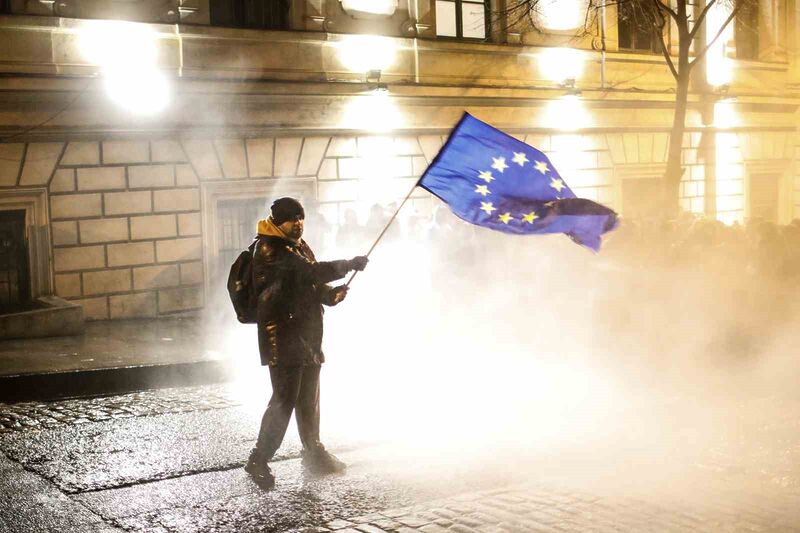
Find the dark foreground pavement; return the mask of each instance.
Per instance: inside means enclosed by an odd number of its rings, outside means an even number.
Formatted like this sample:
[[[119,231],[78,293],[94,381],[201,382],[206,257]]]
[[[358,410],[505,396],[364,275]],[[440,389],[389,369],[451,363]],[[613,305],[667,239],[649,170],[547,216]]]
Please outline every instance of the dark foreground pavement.
[[[382,442],[359,442],[350,435],[326,432],[329,447],[351,465],[347,474],[317,478],[306,476],[301,467],[295,429],[291,428],[273,468],[279,481],[276,490],[262,493],[241,469],[251,444],[261,410],[244,401],[236,384],[149,391],[112,397],[0,405],[0,532],[248,532],[265,531],[420,532],[533,531],[556,532],[607,531],[800,531],[799,417],[788,409],[758,426],[764,438],[757,446],[743,446],[728,438],[709,444],[686,441],[685,446],[699,449],[679,464],[661,452],[606,455],[598,445],[530,449],[506,446],[472,455],[469,443],[444,455]]]
[[[152,319],[88,322],[84,334],[70,336],[0,341],[0,402],[44,400],[114,394],[152,388],[182,386],[223,382],[234,377],[236,361],[255,356],[252,346],[244,350],[232,348],[230,335],[252,336],[252,326],[226,323],[228,328],[209,328],[210,319],[199,316],[181,316]]]

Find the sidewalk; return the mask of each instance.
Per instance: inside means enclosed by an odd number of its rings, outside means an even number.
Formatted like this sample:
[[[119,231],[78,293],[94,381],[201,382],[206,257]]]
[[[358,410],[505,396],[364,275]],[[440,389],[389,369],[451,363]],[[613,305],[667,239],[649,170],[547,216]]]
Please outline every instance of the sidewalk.
[[[117,393],[149,388],[219,382],[230,378],[229,359],[234,356],[225,342],[226,337],[218,332],[208,330],[203,317],[177,317],[168,318],[88,323],[82,335],[50,338],[6,340],[0,341],[0,401],[43,400],[77,396]]]

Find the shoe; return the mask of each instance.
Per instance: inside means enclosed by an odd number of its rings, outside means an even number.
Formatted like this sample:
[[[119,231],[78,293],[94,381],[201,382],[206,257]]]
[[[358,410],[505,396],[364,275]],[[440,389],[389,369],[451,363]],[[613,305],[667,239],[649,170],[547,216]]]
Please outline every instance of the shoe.
[[[311,451],[303,450],[302,466],[309,472],[316,475],[323,475],[327,474],[340,473],[346,471],[347,465],[330,453],[323,449]]]
[[[244,468],[244,469],[251,477],[256,484],[263,490],[269,490],[275,487],[275,478],[266,460],[257,454],[253,452]]]

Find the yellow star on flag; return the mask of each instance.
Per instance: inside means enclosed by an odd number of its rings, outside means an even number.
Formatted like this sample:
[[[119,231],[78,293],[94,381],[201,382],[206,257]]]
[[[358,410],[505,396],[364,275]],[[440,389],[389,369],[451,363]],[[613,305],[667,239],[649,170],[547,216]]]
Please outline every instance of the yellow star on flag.
[[[480,209],[484,211],[489,215],[491,215],[494,210],[496,210],[497,209],[493,206],[492,202],[481,202],[481,207]]]
[[[476,185],[476,187],[475,192],[480,194],[485,197],[486,195],[491,194],[491,193],[486,185]]]
[[[493,160],[492,168],[496,169],[497,170],[502,173],[503,173],[506,168],[508,168],[508,166],[505,162],[505,158],[501,157],[497,158],[492,158]]]
[[[556,190],[560,193],[563,188],[565,188],[565,186],[562,180],[560,179],[553,178],[552,180],[551,178],[550,186]]]
[[[489,171],[481,171],[479,174],[479,178],[482,179],[488,183],[489,183],[495,179]]]
[[[514,219],[513,218],[508,212],[498,216],[499,220],[503,222],[504,224],[508,224],[510,220]]]
[[[533,211],[527,214],[526,214],[522,217],[524,221],[532,224],[535,220],[539,218],[539,216]]]
[[[535,165],[536,171],[537,170],[543,174],[544,174],[549,171],[549,167],[548,166],[545,162],[541,161],[536,161],[534,167]]]
[[[520,153],[514,152],[514,156],[512,159],[513,162],[519,164],[521,167],[524,166],[524,163],[529,161],[526,156],[525,153]]]

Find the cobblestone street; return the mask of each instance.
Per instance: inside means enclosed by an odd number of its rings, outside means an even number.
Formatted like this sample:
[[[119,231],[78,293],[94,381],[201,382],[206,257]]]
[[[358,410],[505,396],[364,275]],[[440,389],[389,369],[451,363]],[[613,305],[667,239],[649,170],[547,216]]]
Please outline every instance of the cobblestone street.
[[[27,402],[11,404],[0,403],[0,434],[15,431],[22,431],[40,428],[49,429],[90,422],[96,422],[133,417],[139,417],[228,408],[240,405],[232,396],[228,385],[193,387],[153,390],[121,395],[110,398],[79,399],[50,402]]]
[[[725,531],[800,531],[800,509],[795,498],[773,492],[769,494],[759,491],[746,495],[720,487],[705,487],[698,491],[699,501],[692,501],[689,494],[667,500],[643,497],[609,497],[589,491],[571,489],[565,486],[528,484],[508,489],[469,493],[408,508],[384,510],[371,515],[333,521],[309,531],[351,533],[411,532],[440,533],[448,531],[461,533],[526,531],[555,533],[559,532],[678,531],[714,532]],[[703,494],[703,489],[714,492]]]
[[[442,466],[442,457],[410,454],[384,442],[358,443],[344,435],[331,435],[330,448],[351,465],[346,475],[310,478],[299,465],[299,443],[291,431],[273,466],[279,484],[273,492],[261,492],[242,470],[259,414],[246,408],[234,384],[138,392],[110,397],[0,405],[0,449],[3,453],[0,499],[0,531],[150,532],[157,533],[291,531],[359,533],[524,532],[706,531],[800,531],[798,417],[789,406],[773,418],[754,421],[743,414],[743,424],[682,465],[671,465],[672,457],[607,456],[603,450],[587,448],[512,453],[498,449],[494,457],[461,457]],[[766,400],[752,409],[768,409]]]

